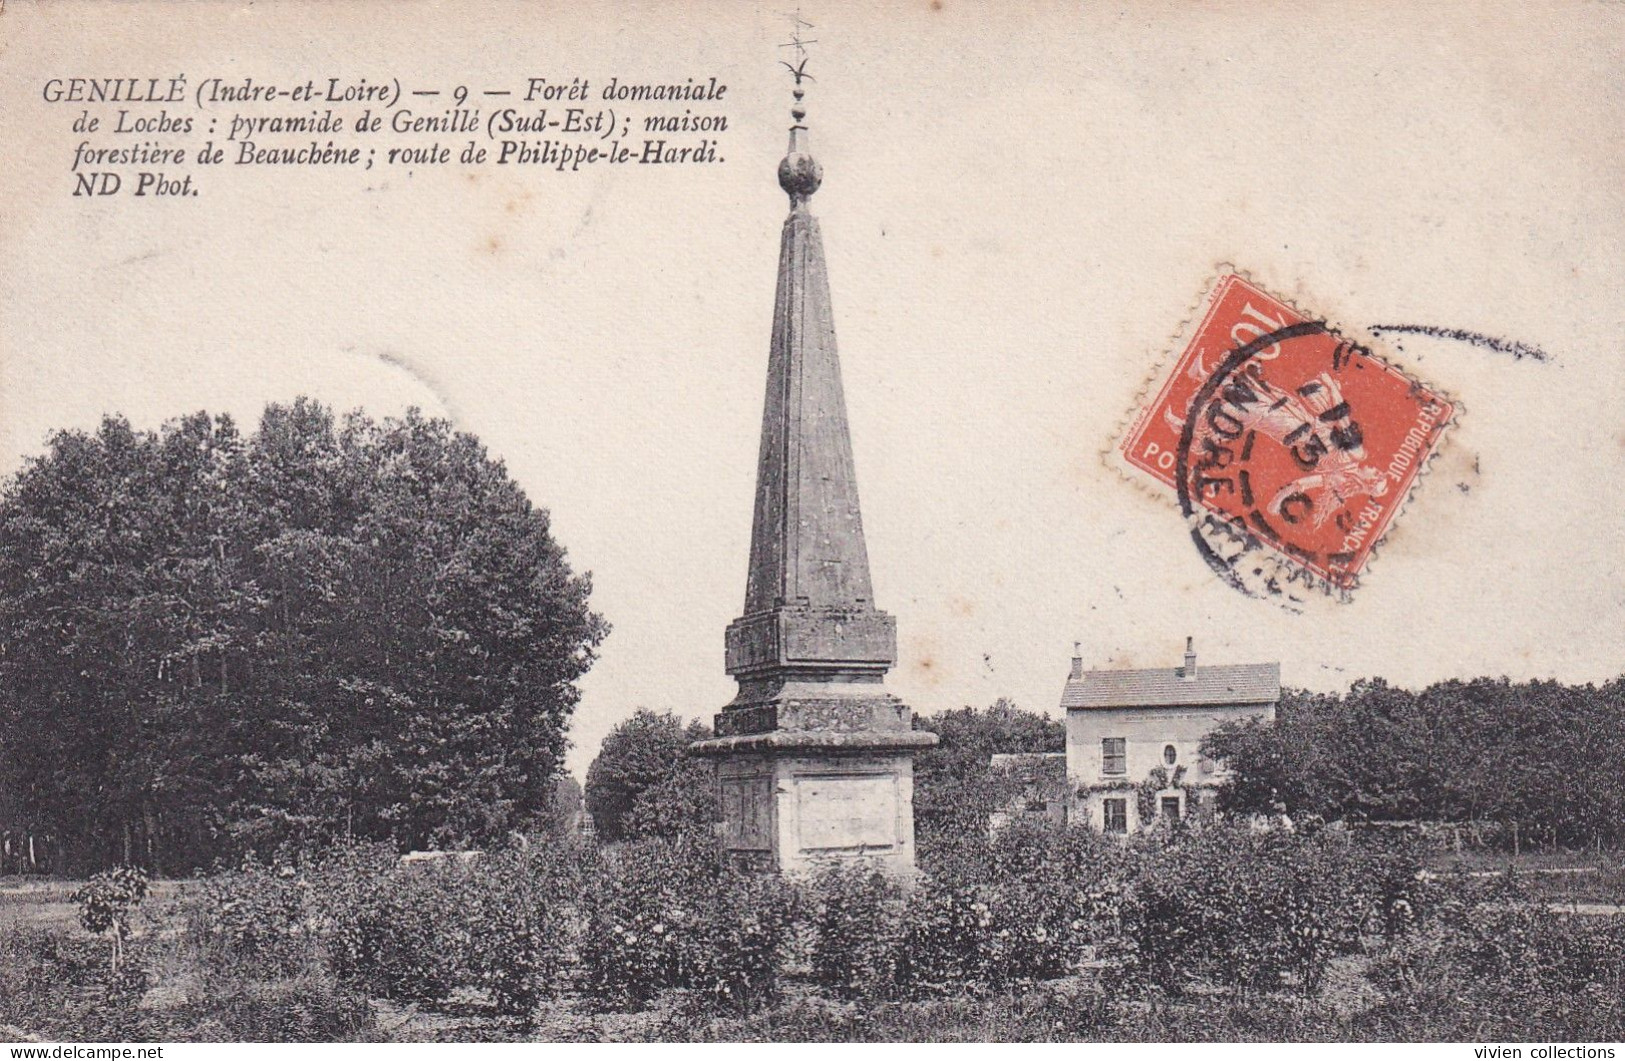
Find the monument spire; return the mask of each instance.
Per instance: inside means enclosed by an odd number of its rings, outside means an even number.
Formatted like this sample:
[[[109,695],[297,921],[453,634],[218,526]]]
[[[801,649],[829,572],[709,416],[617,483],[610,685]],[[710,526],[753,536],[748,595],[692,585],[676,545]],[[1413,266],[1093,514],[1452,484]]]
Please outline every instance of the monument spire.
[[[836,340],[830,290],[819,223],[807,207],[822,181],[822,169],[809,150],[803,83],[811,80],[801,30],[810,26],[796,19],[796,62],[784,62],[795,80],[788,151],[778,166],[778,179],[791,204],[782,228],[758,464],[751,549],[743,614],[727,632],[727,671],[741,681],[740,704],[772,698],[787,680],[878,680],[895,661],[895,633],[891,617],[874,608]]]
[[[820,229],[807,204],[822,182],[822,169],[810,153],[801,83],[807,77],[805,56],[791,69],[797,80],[788,151],[778,167],[778,181],[790,198],[790,211],[782,229],[758,471],[758,481],[745,609],[746,616],[797,603],[820,607],[860,607],[870,603],[872,596],[834,328],[831,299]]]
[[[782,230],[760,443],[751,545],[743,613],[726,630],[726,671],[740,682],[738,695],[716,718],[716,738],[693,746],[695,754],[716,756],[727,846],[739,853],[756,853],[777,869],[800,869],[819,859],[856,853],[880,860],[902,875],[913,871],[912,753],[935,743],[934,735],[913,731],[908,707],[880,686],[896,658],[895,620],[874,607],[821,233],[807,205],[823,179],[808,142],[803,83],[810,80],[801,29],[811,27],[796,18],[796,62],[783,62],[796,80],[788,149],[778,168],[778,181],[791,202]]]

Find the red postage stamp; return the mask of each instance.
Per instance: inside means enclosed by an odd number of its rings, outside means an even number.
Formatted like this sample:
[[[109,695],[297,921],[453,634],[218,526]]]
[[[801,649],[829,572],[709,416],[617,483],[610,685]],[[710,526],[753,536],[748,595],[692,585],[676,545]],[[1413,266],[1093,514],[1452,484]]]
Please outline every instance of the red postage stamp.
[[[1303,580],[1335,593],[1350,591],[1456,412],[1456,405],[1320,321],[1314,321],[1240,276],[1227,273],[1207,297],[1198,324],[1153,401],[1139,410],[1120,448],[1128,463],[1173,489],[1202,554],[1220,575],[1246,592],[1283,593],[1282,583]]]

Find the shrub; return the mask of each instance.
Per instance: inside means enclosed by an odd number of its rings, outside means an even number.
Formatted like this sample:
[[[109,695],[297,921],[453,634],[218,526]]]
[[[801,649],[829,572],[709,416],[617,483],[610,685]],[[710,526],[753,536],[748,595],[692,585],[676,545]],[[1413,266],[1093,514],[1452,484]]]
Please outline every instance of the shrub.
[[[399,1001],[427,1001],[444,997],[456,983],[455,964],[468,947],[457,937],[461,927],[455,913],[466,909],[454,866],[403,866],[388,845],[342,845],[312,872],[312,921],[334,970],[342,978]]]
[[[1098,947],[1115,939],[1120,931],[1120,902],[1128,864],[1123,847],[1083,826],[1069,826],[1045,820],[1012,821],[991,840],[989,854],[992,879],[998,883],[990,898],[994,932],[988,956],[988,980],[995,985],[1023,983],[1065,976]]]
[[[1142,981],[1176,991],[1188,980],[1201,979],[1243,990],[1280,987],[1289,979],[1306,995],[1314,992],[1331,957],[1357,949],[1363,932],[1377,923],[1393,929],[1405,896],[1415,894],[1414,857],[1401,851],[1364,852],[1336,834],[1296,835],[1282,831],[1258,832],[1236,823],[1212,823],[1174,835],[1149,835],[1141,840],[1122,908],[1126,966]]]
[[[814,981],[841,998],[867,998],[887,991],[896,979],[896,954],[899,942],[903,901],[899,888],[875,867],[862,863],[834,862],[816,875],[813,885],[812,910],[813,932],[811,962]]]
[[[308,878],[289,865],[268,866],[249,855],[240,868],[203,878],[182,899],[182,915],[187,939],[212,969],[223,963],[245,963],[266,973],[291,973],[312,961],[310,936],[305,927]]]
[[[797,890],[778,875],[745,871],[725,865],[719,879],[715,905],[709,911],[710,962],[700,987],[725,1009],[748,1012],[777,999],[787,945],[803,904]]]
[[[561,977],[573,958],[573,930],[580,885],[579,856],[573,847],[561,843],[501,852],[468,868],[467,906],[460,913],[470,926],[462,974],[472,985],[487,988],[500,1012],[527,1017],[542,998],[557,992]]]
[[[582,949],[586,989],[601,1001],[620,1006],[641,1005],[666,986],[688,986],[697,979],[705,940],[700,909],[714,874],[706,871],[689,841],[645,840],[602,853],[587,880],[592,897]]]
[[[111,933],[111,970],[117,976],[124,956],[125,944],[131,934],[130,917],[133,911],[145,898],[148,892],[148,878],[143,870],[127,865],[97,873],[71,897],[79,906],[79,920],[82,927],[94,934]]]
[[[796,906],[795,890],[778,876],[744,873],[727,862],[713,839],[689,837],[641,840],[603,853],[585,884],[591,898],[581,952],[585,988],[600,1001],[617,1006],[641,1006],[666,988],[697,990],[713,1004],[748,1010],[776,996]]]
[[[894,962],[898,984],[914,994],[939,991],[955,984],[979,981],[982,977],[992,922],[991,912],[985,900],[986,885],[958,883],[925,876],[916,885],[905,906],[902,931]]]
[[[1118,930],[1118,911],[1128,856],[1120,844],[1104,840],[1084,826],[1070,826],[1047,820],[1017,818],[992,835],[975,834],[936,848],[931,864],[906,906],[901,950],[894,963],[898,982],[912,992],[931,991],[966,982],[993,988],[1057,978],[1072,972],[1098,946],[1114,938]]]
[[[207,975],[228,983],[266,973],[311,974],[327,967],[344,982],[401,1001],[434,1001],[462,988],[485,991],[503,1014],[528,1015],[540,998],[554,990],[572,955],[579,882],[577,852],[560,840],[468,858],[459,855],[424,863],[403,863],[388,845],[341,845],[317,861],[269,866],[250,860],[241,868],[203,879],[185,904],[186,934]]]

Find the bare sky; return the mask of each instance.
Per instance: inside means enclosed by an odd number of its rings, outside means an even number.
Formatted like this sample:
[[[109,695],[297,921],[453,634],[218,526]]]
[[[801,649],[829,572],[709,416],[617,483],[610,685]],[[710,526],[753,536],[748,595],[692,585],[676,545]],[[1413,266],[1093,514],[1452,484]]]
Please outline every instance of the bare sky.
[[[1405,684],[1483,674],[1599,681],[1625,670],[1625,358],[1625,140],[1625,7],[1586,3],[1417,8],[1409,5],[976,5],[944,0],[855,15],[846,5],[803,5],[816,29],[808,123],[827,177],[812,206],[823,223],[877,601],[898,617],[901,657],[890,685],[921,712],[1010,698],[1053,712],[1075,638],[1092,665],[1172,665],[1191,634],[1204,660],[1280,660],[1287,683],[1330,688],[1376,673]],[[0,27],[0,466],[11,471],[57,427],[87,427],[112,410],[145,427],[200,407],[252,421],[265,402],[303,395],[385,416],[415,403],[478,435],[543,507],[613,626],[576,718],[571,766],[582,772],[605,731],[639,705],[708,717],[733,695],[722,665],[722,629],[741,609],[782,195],[775,182],[789,106],[780,4],[503,6],[234,4],[43,7],[11,0]],[[1347,330],[1398,323],[1460,328],[1541,346],[1546,364],[1420,336],[1374,345],[1463,405],[1462,420],[1383,546],[1354,603],[1293,614],[1230,590],[1203,566],[1169,498],[1106,467],[1101,460],[1203,287],[1224,261]],[[223,172],[191,200],[71,198],[72,111],[40,101],[47,77],[176,75],[394,78],[449,86],[580,76],[644,81],[716,76],[727,84],[725,162],[708,168],[629,167],[570,175],[532,169]]]

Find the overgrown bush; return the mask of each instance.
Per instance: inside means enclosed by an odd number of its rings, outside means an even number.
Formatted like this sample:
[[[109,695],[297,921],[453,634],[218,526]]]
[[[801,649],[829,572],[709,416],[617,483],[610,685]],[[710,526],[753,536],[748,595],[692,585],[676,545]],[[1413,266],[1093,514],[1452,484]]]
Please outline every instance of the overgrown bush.
[[[1192,979],[1248,990],[1278,988],[1289,982],[1305,995],[1315,993],[1330,958],[1357,950],[1363,934],[1379,926],[1393,930],[1399,913],[1417,902],[1414,857],[1401,851],[1364,851],[1339,834],[1297,835],[1280,830],[1259,832],[1240,824],[1216,822],[1178,835],[1150,834],[1140,840],[1121,908],[1125,966],[1141,980],[1175,992]]]
[[[1115,937],[1127,856],[1121,844],[1101,838],[1088,828],[1039,819],[1015,818],[994,834],[965,834],[948,843],[933,844],[924,862],[929,868],[909,898],[895,967],[898,984],[914,993],[943,990],[966,982],[993,988],[1057,978],[1073,971],[1102,944]]]
[[[797,907],[796,889],[775,875],[754,874],[733,866],[711,838],[685,837],[636,841],[601,854],[585,884],[591,899],[581,951],[584,987],[601,1002],[621,1007],[643,1005],[665,988],[695,990],[718,1005],[747,1010],[775,998]]]
[[[1008,985],[1057,978],[1075,970],[1081,961],[1118,937],[1123,883],[1129,865],[1123,846],[1081,825],[1070,826],[1046,820],[1017,820],[1004,827],[989,843],[989,873],[998,885],[990,897],[994,933],[988,956],[988,977],[993,985]]]
[[[340,845],[319,858],[268,866],[251,860],[240,868],[201,880],[185,905],[187,936],[206,973],[234,983],[245,972],[315,975],[325,969],[346,983],[389,998],[404,1001],[436,1001],[461,988],[486,992],[500,1013],[527,1015],[541,997],[555,990],[571,959],[579,893],[578,854],[561,840],[470,857],[452,855],[426,862],[405,863],[386,845]]]
[[[403,866],[388,845],[343,846],[313,871],[316,886],[311,888],[313,925],[335,972],[342,978],[365,986],[386,998],[404,1001],[430,1001],[445,997],[457,983],[457,962],[466,951],[457,913],[467,909],[458,866],[441,862],[423,866]]]
[[[1553,1040],[1617,1041],[1625,1037],[1625,916],[1580,916],[1561,914],[1530,898],[1515,877],[1488,880],[1444,880],[1435,890],[1436,903],[1417,931],[1393,940],[1376,955],[1366,974],[1391,996],[1372,1016],[1374,1020],[1435,1029],[1436,1037],[1462,1039],[1517,1039],[1535,1028]]]
[[[992,915],[986,900],[987,886],[924,877],[910,893],[904,910],[903,925],[894,959],[898,985],[913,994],[940,991],[961,984],[975,984],[982,981],[988,941],[992,928]]]
[[[719,878],[715,905],[711,912],[709,981],[700,985],[724,1008],[746,1013],[777,999],[791,935],[805,900],[796,888],[776,875],[750,872],[725,863]]]
[[[898,885],[873,866],[860,862],[835,862],[819,871],[812,885],[811,917],[813,922],[811,963],[814,981],[838,997],[848,999],[873,997],[889,991],[896,979],[896,965],[904,902]]]
[[[739,868],[711,837],[648,840],[602,848],[556,843],[404,863],[388,847],[344,847],[302,862],[245,865],[189,886],[179,900],[187,928],[177,935],[131,931],[126,959],[115,976],[100,942],[86,937],[0,931],[0,1020],[55,1038],[281,1041],[355,1039],[377,1034],[367,995],[428,1002],[488,1000],[495,1009],[582,1037],[956,1038],[1485,1039],[1546,1035],[1587,1041],[1617,1039],[1625,1029],[1625,919],[1559,915],[1518,878],[1423,874],[1411,842],[1337,830],[1257,832],[1239,823],[1204,822],[1121,841],[1049,822],[1017,819],[995,833],[970,834],[922,859],[930,868],[909,891],[862,863],[831,864],[803,886]],[[1332,959],[1359,951],[1369,956],[1364,986],[1350,962],[1322,995]],[[642,1014],[599,1016],[606,1007],[643,1009]],[[784,989],[789,969],[812,982]]]
[[[466,894],[467,907],[458,916],[469,925],[461,974],[473,985],[487,989],[500,1013],[527,1016],[541,999],[557,992],[573,961],[575,928],[581,884],[579,854],[571,847],[556,843],[506,851],[469,867]]]
[[[289,865],[269,866],[249,856],[238,869],[201,878],[181,903],[185,935],[199,954],[209,956],[206,965],[212,969],[222,963],[239,962],[254,967],[266,975],[291,973],[311,962],[313,941],[306,929],[309,877]]]

